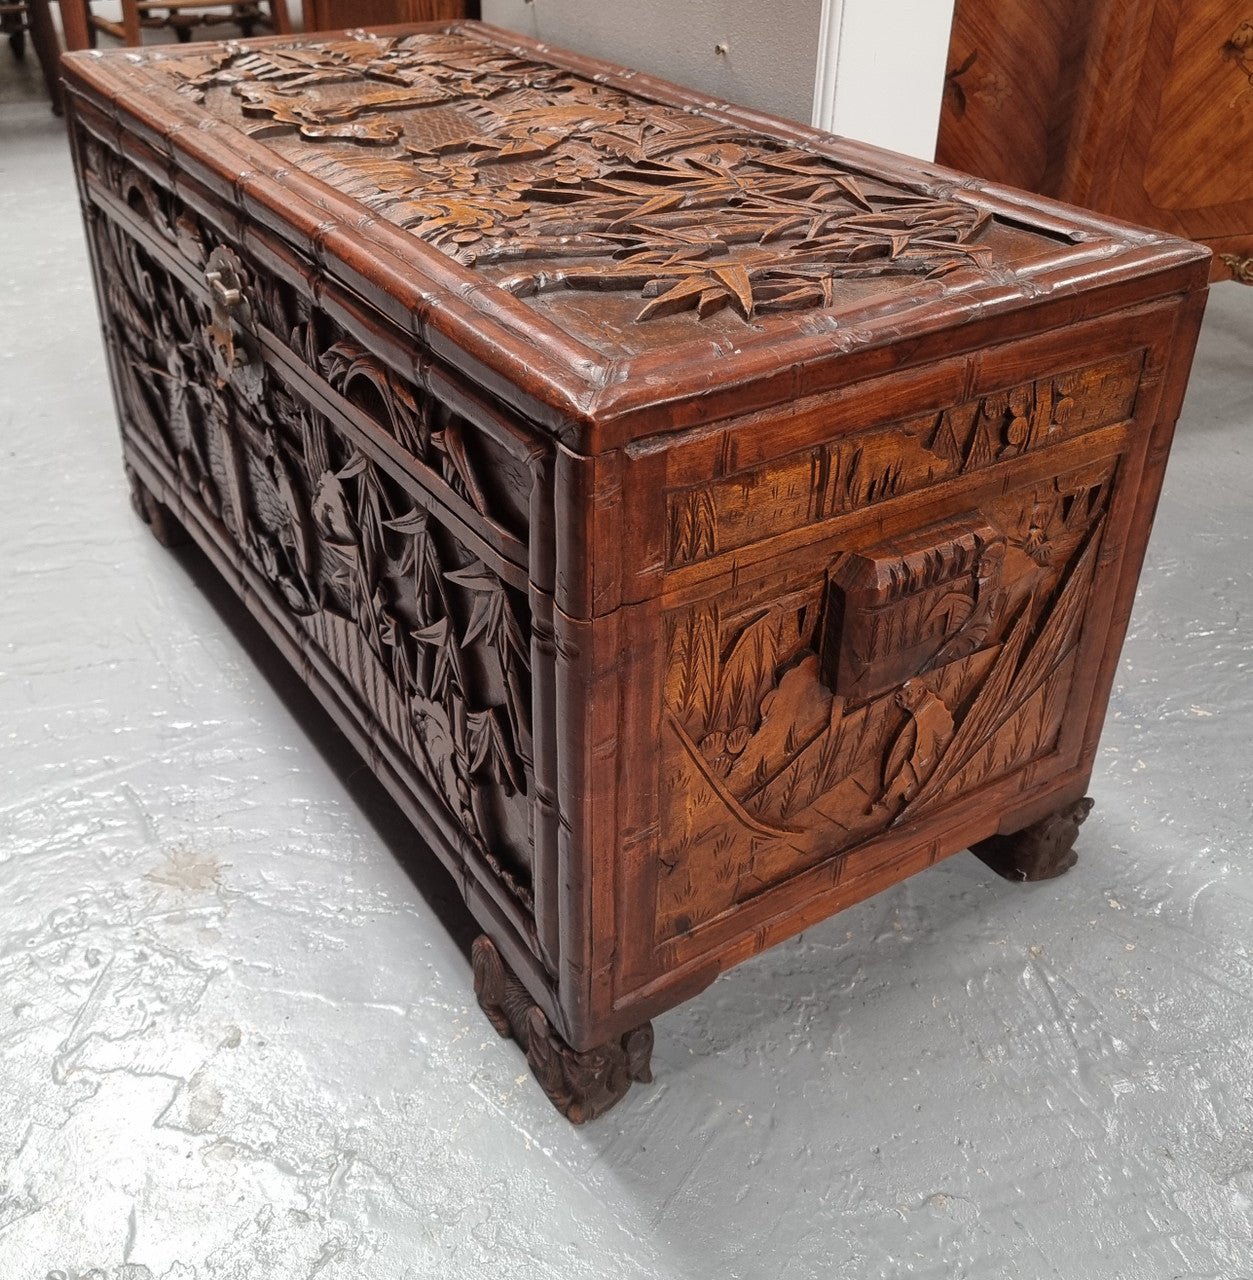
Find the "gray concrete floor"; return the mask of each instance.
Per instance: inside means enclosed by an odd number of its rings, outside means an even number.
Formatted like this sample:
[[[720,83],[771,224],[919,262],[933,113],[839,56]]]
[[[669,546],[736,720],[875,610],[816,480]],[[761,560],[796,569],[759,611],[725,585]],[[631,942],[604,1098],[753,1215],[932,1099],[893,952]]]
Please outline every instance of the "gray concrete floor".
[[[737,1277],[1222,1278],[1253,1277],[1253,857],[1250,834],[1253,290],[1215,289],[1101,751],[1078,868],[1057,883],[1015,888],[963,854],[725,975],[702,996],[657,1021],[656,1077],[602,1121],[576,1131],[548,1107],[513,1046],[497,1040],[472,1002],[466,919],[397,814],[195,553],[165,553],[129,512],[64,134],[0,51],[0,732],[0,1279],[257,1280],[430,1277]]]

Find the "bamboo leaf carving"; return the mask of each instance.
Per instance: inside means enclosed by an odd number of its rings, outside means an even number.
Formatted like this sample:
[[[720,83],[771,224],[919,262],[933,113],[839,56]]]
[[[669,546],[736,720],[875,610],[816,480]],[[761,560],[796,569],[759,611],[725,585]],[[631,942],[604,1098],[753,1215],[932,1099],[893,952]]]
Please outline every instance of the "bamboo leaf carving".
[[[775,682],[775,670],[779,656],[780,618],[776,609],[764,613],[745,628],[721,665],[715,718],[720,727],[731,728],[741,725],[755,730],[761,703]]]
[[[787,145],[714,119],[653,102],[454,33],[432,33],[401,37],[370,37],[302,47],[171,59],[161,65],[183,91],[210,103],[227,95],[254,133],[299,140],[290,153],[298,164],[470,267],[488,271],[511,260],[536,259],[538,268],[493,281],[521,297],[571,289],[606,289],[639,294],[638,323],[689,312],[701,321],[725,311],[747,322],[762,313],[833,306],[842,280],[907,274],[931,278],[992,263],[984,238],[990,218],[975,206],[853,173],[825,155]],[[413,115],[435,107],[466,126],[425,131]]]
[[[262,373],[264,395],[255,396],[216,369],[210,309],[128,232],[102,219],[89,228],[100,265],[104,306],[123,356],[118,371],[133,422],[188,507],[226,527],[235,559],[249,562],[309,645],[316,646],[337,680],[367,708],[370,731],[392,739],[465,835],[465,843],[510,893],[529,905],[526,852],[515,833],[526,830],[528,770],[531,758],[530,636],[524,594],[513,592],[467,548],[430,493],[375,463],[297,384]],[[251,291],[259,323],[387,432],[426,469],[428,481],[450,483],[468,502],[488,507],[472,466],[474,427],[424,388],[409,386],[347,336],[317,305],[272,280]],[[195,221],[174,194],[155,188],[121,162],[109,169],[94,142],[96,177],[108,168],[114,194],[133,188],[145,197],[136,213],[191,261],[207,261]]]
[[[707,487],[702,486],[689,492],[671,504],[671,563],[675,565],[686,564],[717,554],[717,511],[713,495]]]
[[[712,720],[718,675],[719,626],[717,607],[712,605],[694,610],[676,624],[672,638],[671,655],[667,680],[667,701],[676,711],[690,734],[698,740],[707,733]]]

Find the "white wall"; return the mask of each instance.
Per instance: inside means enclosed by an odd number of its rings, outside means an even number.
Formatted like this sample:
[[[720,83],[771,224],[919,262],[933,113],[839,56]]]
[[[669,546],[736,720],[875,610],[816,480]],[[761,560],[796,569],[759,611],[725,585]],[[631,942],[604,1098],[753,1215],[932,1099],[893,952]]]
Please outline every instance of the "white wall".
[[[824,0],[812,121],[822,128],[920,158],[934,158],[954,0]]]
[[[482,0],[483,20],[555,44],[669,79],[726,100],[805,122],[810,122],[821,6],[820,0],[596,0]]]

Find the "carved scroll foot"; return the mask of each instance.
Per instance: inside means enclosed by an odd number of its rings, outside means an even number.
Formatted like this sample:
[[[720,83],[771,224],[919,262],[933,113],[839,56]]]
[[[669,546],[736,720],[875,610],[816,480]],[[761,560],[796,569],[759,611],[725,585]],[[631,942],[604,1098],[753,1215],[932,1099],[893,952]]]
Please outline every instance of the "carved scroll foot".
[[[1080,800],[1017,832],[1007,835],[997,835],[971,845],[971,851],[1001,876],[1016,881],[1040,881],[1060,876],[1076,864],[1077,858],[1073,845],[1079,829],[1095,803],[1089,796]]]
[[[481,934],[472,945],[475,996],[498,1034],[514,1038],[523,1049],[532,1071],[554,1106],[573,1123],[580,1124],[604,1114],[624,1096],[634,1081],[648,1083],[652,1080],[650,1062],[653,1043],[653,1027],[647,1022],[615,1040],[582,1052],[575,1051],[556,1034],[546,1016],[505,963],[493,941]]]
[[[158,501],[132,468],[127,465],[126,474],[130,485],[132,506],[141,519],[148,525],[154,536],[161,545],[169,549],[188,542],[188,536],[182,525],[168,508]]]
[[[1220,257],[1229,270],[1233,280],[1244,284],[1253,285],[1253,255],[1242,257],[1236,254],[1223,253]]]

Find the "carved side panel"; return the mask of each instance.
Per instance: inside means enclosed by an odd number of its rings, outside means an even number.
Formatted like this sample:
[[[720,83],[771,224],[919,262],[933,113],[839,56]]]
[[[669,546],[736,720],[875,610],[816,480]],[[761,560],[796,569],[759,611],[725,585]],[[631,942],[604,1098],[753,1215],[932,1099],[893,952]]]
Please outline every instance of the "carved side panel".
[[[421,488],[404,486],[373,462],[332,419],[309,403],[297,382],[279,376],[263,361],[254,330],[259,321],[289,339],[328,384],[361,405],[468,505],[501,525],[517,522],[518,512],[493,506],[493,490],[478,481],[474,455],[484,445],[470,426],[433,398],[405,385],[307,306],[298,322],[280,329],[279,295],[230,250],[217,246],[194,216],[103,149],[95,146],[93,172],[108,174],[111,188],[206,274],[203,295],[98,209],[88,216],[127,433],[134,435],[206,526],[218,530],[270,585],[277,608],[290,616],[355,691],[374,723],[412,762],[455,824],[522,906],[530,910],[532,773],[530,618],[526,595],[487,564]]]
[[[857,510],[995,465],[1132,417],[1143,365],[1143,353],[1135,352],[987,395],[937,412],[850,435],[762,466],[715,479],[712,483],[668,494],[669,567],[679,567]]]
[[[810,865],[1045,757],[1055,749],[1068,697],[1117,463],[1109,460],[1004,492],[967,517],[869,551],[835,555],[826,576],[802,584],[784,598],[743,611],[728,603],[706,603],[670,615],[663,733],[660,873],[657,898],[658,940],[682,934]]]

